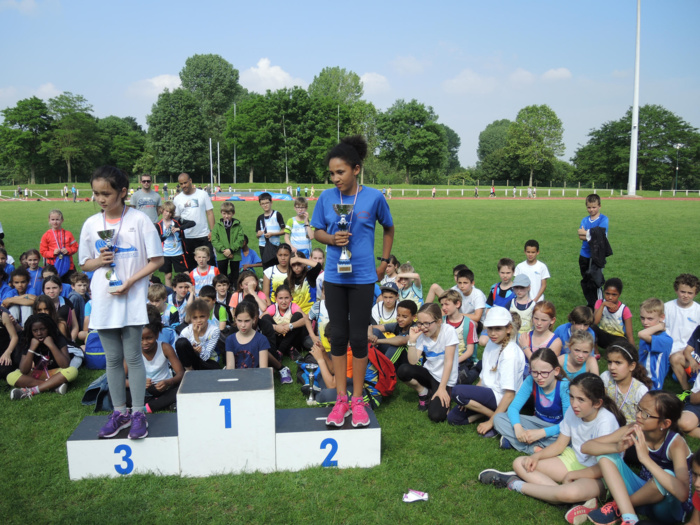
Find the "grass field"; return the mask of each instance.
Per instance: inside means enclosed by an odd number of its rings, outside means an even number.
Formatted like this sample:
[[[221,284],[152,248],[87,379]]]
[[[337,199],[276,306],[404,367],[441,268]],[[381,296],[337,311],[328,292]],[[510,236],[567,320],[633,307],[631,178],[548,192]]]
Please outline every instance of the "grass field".
[[[7,386],[0,388],[0,453],[4,459],[0,472],[0,515],[6,523],[40,522],[113,523],[287,522],[338,523],[444,523],[458,520],[470,523],[562,523],[564,510],[516,494],[478,484],[477,474],[485,468],[508,468],[518,453],[499,450],[497,441],[478,437],[474,426],[457,428],[430,422],[425,414],[416,410],[416,395],[403,385],[376,411],[382,430],[382,465],[371,469],[312,469],[297,473],[251,474],[197,479],[145,476],[70,482],[64,443],[84,416],[92,414],[92,408],[79,405],[84,389],[100,373],[83,371],[66,396],[44,394],[30,401],[10,402]],[[422,276],[425,292],[432,281],[451,286],[451,268],[464,262],[476,273],[476,286],[486,291],[497,280],[496,261],[503,256],[524,261],[523,244],[529,238],[537,239],[541,246],[540,259],[548,264],[552,277],[545,295],[556,304],[559,325],[574,306],[582,303],[577,264],[579,246],[576,230],[585,210],[583,200],[392,200],[391,207],[397,229],[393,252],[401,262],[410,261]],[[633,310],[635,332],[641,328],[637,317],[641,301],[654,295],[665,301],[674,298],[672,283],[677,273],[698,273],[700,211],[695,201],[604,200],[602,212],[610,217],[610,241],[614,251],[604,274],[621,278],[625,286],[621,299]],[[84,219],[98,210],[92,203],[9,202],[0,204],[0,214],[8,250],[16,259],[25,249],[36,247],[47,226],[48,211],[58,203],[67,218],[64,226],[78,237]],[[307,406],[297,386],[276,387],[276,407],[290,408]],[[249,237],[254,238],[254,222],[261,209],[255,202],[236,203],[237,215]],[[400,496],[410,488],[429,492],[431,501],[404,505]],[[275,203],[286,219],[293,211],[292,202]],[[700,443],[690,440],[694,451]]]

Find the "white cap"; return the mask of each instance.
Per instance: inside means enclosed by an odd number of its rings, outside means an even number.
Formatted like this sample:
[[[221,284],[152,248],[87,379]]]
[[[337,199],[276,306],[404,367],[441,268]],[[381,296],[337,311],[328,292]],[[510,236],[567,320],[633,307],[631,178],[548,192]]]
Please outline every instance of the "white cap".
[[[486,318],[483,324],[484,327],[499,327],[506,326],[512,322],[512,317],[509,311],[502,307],[498,306],[494,306],[488,310]]]

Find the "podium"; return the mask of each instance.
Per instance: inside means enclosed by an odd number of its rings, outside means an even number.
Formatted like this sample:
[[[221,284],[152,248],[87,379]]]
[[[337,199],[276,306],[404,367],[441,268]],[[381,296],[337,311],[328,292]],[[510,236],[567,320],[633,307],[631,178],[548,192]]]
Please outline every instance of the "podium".
[[[182,476],[205,476],[217,474],[261,471],[268,472],[275,470],[275,413],[272,368],[259,369],[192,371],[186,373],[180,386],[177,397],[178,430],[180,445],[180,467]]]
[[[272,368],[259,369],[195,371],[186,372],[177,394],[177,413],[147,414],[149,437],[138,440],[128,440],[128,429],[124,429],[113,439],[97,439],[97,433],[110,416],[87,416],[68,439],[67,446],[70,480],[101,476],[115,477],[134,474],[179,475],[186,477],[200,477],[248,472],[296,471],[316,466],[346,468],[355,467],[366,468],[381,464],[381,430],[373,411],[369,409],[370,427],[352,428],[350,416],[343,427],[327,427],[324,421],[332,408],[275,409]]]
[[[172,413],[147,414],[148,428],[148,438],[133,440],[128,439],[129,428],[121,430],[117,436],[111,439],[98,439],[97,435],[102,426],[108,421],[110,415],[98,416],[87,416],[79,425],[67,441],[67,449],[70,479],[74,480],[97,476],[117,477],[130,474],[178,475],[180,472],[177,415]]]

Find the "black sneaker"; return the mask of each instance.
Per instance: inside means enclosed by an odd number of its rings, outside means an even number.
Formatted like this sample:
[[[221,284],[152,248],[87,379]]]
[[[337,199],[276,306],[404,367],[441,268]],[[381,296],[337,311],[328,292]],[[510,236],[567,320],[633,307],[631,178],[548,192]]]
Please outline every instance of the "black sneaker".
[[[498,488],[506,488],[508,483],[512,478],[517,477],[514,471],[503,472],[493,469],[486,469],[479,474],[478,479],[482,484],[493,485]]]
[[[418,410],[422,412],[423,412],[428,410],[429,400],[430,402],[429,394],[428,394],[421,396],[422,395],[417,396],[419,397]]]

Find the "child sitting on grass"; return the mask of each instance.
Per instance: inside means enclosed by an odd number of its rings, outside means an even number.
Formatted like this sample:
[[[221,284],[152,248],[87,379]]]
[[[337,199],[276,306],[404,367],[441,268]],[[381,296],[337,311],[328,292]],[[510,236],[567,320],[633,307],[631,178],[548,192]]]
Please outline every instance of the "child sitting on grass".
[[[562,353],[558,359],[564,373],[568,376],[569,380],[573,380],[577,376],[586,372],[590,372],[599,375],[599,370],[598,363],[593,354],[594,344],[593,336],[589,332],[580,330],[574,330],[570,337],[566,347],[566,353]]]
[[[643,329],[638,332],[639,340],[639,363],[645,367],[652,382],[652,390],[661,390],[669,369],[669,360],[673,344],[673,340],[665,331],[666,326],[664,322],[665,318],[663,301],[656,298],[651,298],[644,301],[640,306],[640,318]]]
[[[540,348],[550,348],[557,355],[561,354],[562,343],[551,330],[556,321],[556,311],[554,305],[548,301],[541,301],[535,305],[532,314],[532,318],[533,330],[520,336],[519,342],[528,360],[534,351]]]
[[[607,352],[608,370],[600,375],[605,385],[608,396],[612,398],[629,424],[636,420],[636,405],[652,386],[652,382],[648,376],[646,370],[639,362],[637,349],[625,340],[621,339],[609,347]]]
[[[406,353],[409,333],[411,328],[414,324],[417,311],[416,302],[409,300],[405,300],[398,303],[397,308],[396,322],[383,325],[377,325],[369,326],[372,332],[368,339],[371,344],[375,345],[377,349],[393,362],[397,370],[402,365],[408,363],[407,352]]]
[[[397,301],[399,293],[397,285],[393,281],[380,286],[381,294],[379,302],[373,306],[371,316],[373,325],[385,325],[396,321],[397,309]]]
[[[219,327],[209,323],[210,311],[208,304],[202,299],[196,299],[187,307],[187,321],[189,325],[184,328],[176,342],[175,348],[179,358],[186,370],[208,370],[220,368],[216,348],[220,333]]]
[[[685,372],[685,368],[694,366],[690,359],[686,359],[683,351],[690,343],[691,336],[700,323],[700,304],[694,301],[699,289],[700,282],[696,276],[691,274],[680,274],[673,283],[677,299],[664,303],[666,331],[673,340],[673,346],[671,351],[670,364],[675,375],[683,390],[689,390],[688,378]]]
[[[586,306],[576,306],[570,313],[567,318],[569,322],[561,325],[555,329],[554,333],[562,342],[562,354],[567,353],[567,344],[574,330],[580,330],[587,331],[592,337],[595,343],[595,332],[591,327],[594,322],[593,311]]]
[[[67,348],[68,342],[60,333],[57,326],[47,314],[37,314],[30,316],[27,320],[24,331],[25,349],[18,369],[7,376],[7,382],[13,388],[10,394],[10,400],[30,399],[35,395],[48,391],[54,391],[60,394],[65,394],[67,390],[67,383],[75,380],[79,374],[77,368],[70,366],[70,356]]]
[[[250,298],[246,298],[237,305],[234,312],[234,318],[236,326],[236,332],[228,336],[225,343],[226,353],[226,369],[261,368],[270,367],[279,372],[282,380],[287,376],[291,379],[291,373],[287,367],[283,367],[281,363],[282,357],[278,351],[272,348],[269,340],[257,330],[258,318],[258,305]]]
[[[634,337],[632,329],[632,315],[630,309],[619,300],[623,287],[622,281],[617,278],[612,278],[605,281],[604,288],[604,300],[600,299],[596,301],[594,309],[594,318],[596,337],[599,347],[606,348],[614,343],[619,339],[626,339],[632,345],[634,345]]]
[[[519,333],[525,333],[530,331],[532,326],[532,315],[536,302],[530,299],[530,290],[531,286],[529,277],[524,274],[514,276],[512,290],[515,294],[508,308],[511,313],[516,313],[520,316],[521,322]]]
[[[476,331],[476,324],[467,317],[463,316],[460,311],[461,303],[461,294],[454,290],[449,290],[440,297],[440,302],[444,316],[442,321],[453,327],[456,331],[458,339],[458,384],[472,384],[479,376],[480,369],[477,365],[476,352],[475,352],[478,339]]]
[[[423,294],[420,276],[414,269],[410,262],[406,262],[400,266],[396,281],[399,289],[399,300],[411,300],[415,302],[419,309],[423,304]]]
[[[494,306],[508,307],[511,300],[515,295],[512,289],[513,283],[512,279],[514,274],[515,264],[513,260],[508,258],[501,258],[497,264],[500,281],[491,286],[489,293],[486,300],[486,305],[488,309]]]
[[[450,393],[457,382],[458,374],[457,334],[454,328],[443,322],[440,308],[434,303],[423,305],[418,312],[416,325],[410,329],[408,344],[408,363],[400,366],[397,372],[398,379],[406,383],[418,393],[419,403],[417,408],[421,411],[427,411],[431,422],[441,422],[445,420],[451,404]],[[426,357],[422,367],[417,364],[422,353]]]

